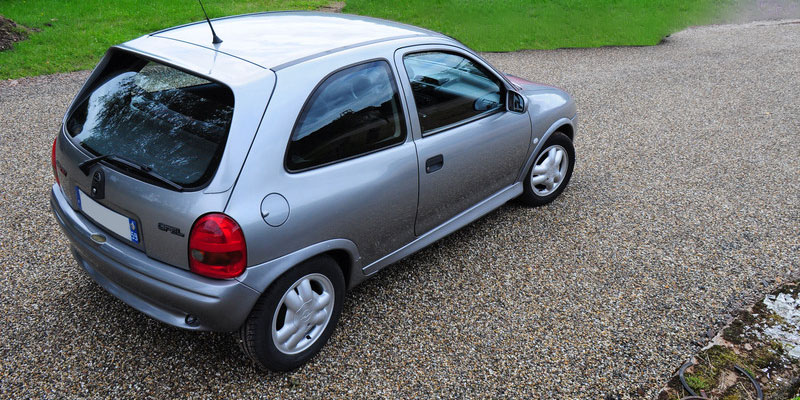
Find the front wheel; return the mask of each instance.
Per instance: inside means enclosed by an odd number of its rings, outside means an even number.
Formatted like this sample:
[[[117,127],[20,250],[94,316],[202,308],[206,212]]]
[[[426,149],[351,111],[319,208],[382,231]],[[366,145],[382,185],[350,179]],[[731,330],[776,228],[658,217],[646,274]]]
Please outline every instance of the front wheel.
[[[524,180],[524,190],[520,200],[531,206],[541,206],[552,202],[565,188],[570,180],[574,165],[575,154],[572,142],[566,135],[560,132],[554,132],[543,146],[541,151],[537,155]]]
[[[345,283],[341,270],[334,260],[328,257],[317,257],[296,266],[277,279],[265,292],[256,304],[240,330],[240,345],[243,351],[261,367],[278,371],[288,371],[303,365],[316,355],[332,334],[341,312],[345,288]]]

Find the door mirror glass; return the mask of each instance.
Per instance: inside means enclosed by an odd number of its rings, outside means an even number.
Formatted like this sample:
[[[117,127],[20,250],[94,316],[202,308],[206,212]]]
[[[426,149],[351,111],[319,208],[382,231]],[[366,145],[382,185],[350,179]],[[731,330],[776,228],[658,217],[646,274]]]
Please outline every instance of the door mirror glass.
[[[526,102],[524,96],[516,92],[508,90],[507,95],[507,110],[510,111],[520,113],[524,112],[526,108]]]

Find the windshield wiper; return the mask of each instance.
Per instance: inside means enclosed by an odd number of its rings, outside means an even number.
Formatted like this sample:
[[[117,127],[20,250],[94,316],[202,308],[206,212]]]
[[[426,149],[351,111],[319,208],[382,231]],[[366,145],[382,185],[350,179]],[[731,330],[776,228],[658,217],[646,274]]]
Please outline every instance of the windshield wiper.
[[[91,166],[101,161],[107,160],[116,162],[141,173],[164,184],[177,191],[183,191],[184,187],[168,179],[153,171],[151,167],[141,164],[120,156],[112,154],[107,154],[92,158],[83,162],[78,165],[79,169],[87,176],[88,176]]]

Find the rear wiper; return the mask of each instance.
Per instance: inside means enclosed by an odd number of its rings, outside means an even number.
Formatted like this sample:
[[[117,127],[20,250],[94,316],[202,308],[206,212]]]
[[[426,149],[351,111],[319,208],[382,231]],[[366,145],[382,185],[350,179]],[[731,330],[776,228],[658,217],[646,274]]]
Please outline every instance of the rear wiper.
[[[83,162],[78,165],[79,169],[87,176],[88,176],[91,166],[101,161],[106,160],[113,161],[142,173],[178,191],[183,191],[185,188],[153,171],[151,167],[138,163],[123,157],[111,154],[106,154],[92,158]]]

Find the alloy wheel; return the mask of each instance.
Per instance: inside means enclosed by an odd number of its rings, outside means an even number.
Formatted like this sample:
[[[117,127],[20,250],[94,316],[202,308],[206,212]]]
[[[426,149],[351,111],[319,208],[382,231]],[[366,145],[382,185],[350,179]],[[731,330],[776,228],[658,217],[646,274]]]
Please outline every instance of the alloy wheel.
[[[305,276],[296,281],[283,296],[278,304],[271,326],[273,342],[278,350],[285,354],[297,354],[307,349],[314,344],[324,331],[333,314],[335,294],[333,284],[325,275],[314,273]]]
[[[534,166],[531,171],[530,182],[533,192],[538,196],[548,196],[557,190],[563,181],[569,167],[569,156],[566,150],[560,145],[552,145],[540,153],[535,162]]]

